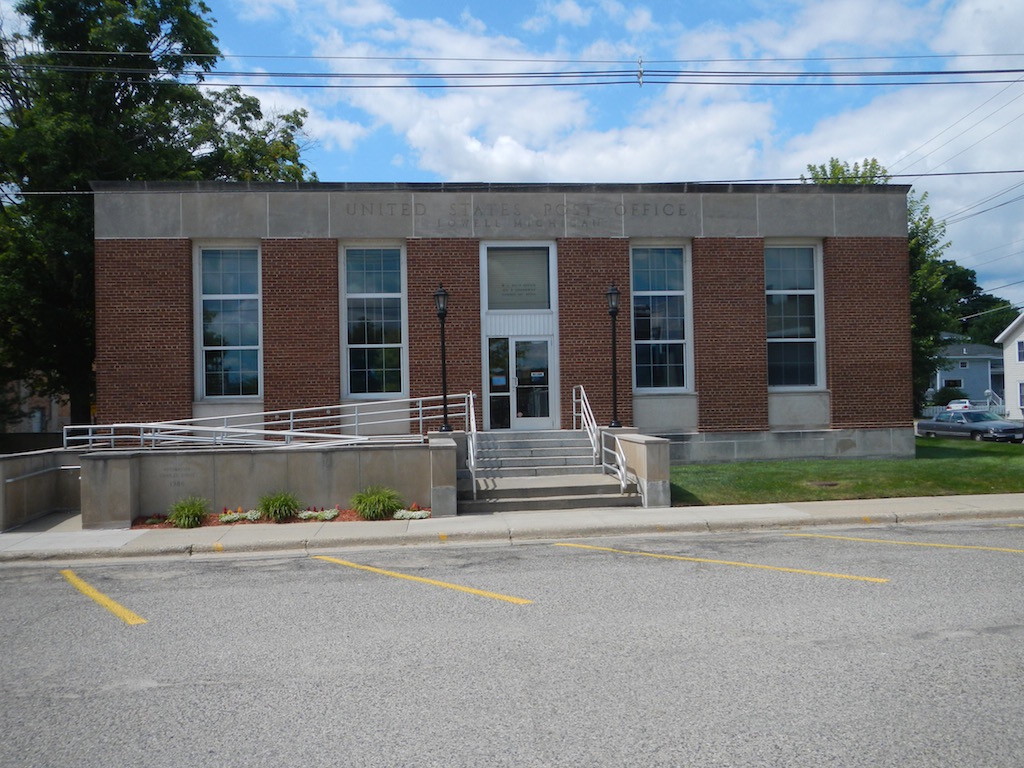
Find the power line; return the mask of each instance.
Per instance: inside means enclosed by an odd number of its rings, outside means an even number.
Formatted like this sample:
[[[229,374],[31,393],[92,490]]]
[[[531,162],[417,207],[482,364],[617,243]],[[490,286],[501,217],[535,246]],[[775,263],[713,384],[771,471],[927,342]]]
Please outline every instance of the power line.
[[[1024,279],[1015,281],[989,289],[985,291],[990,293],[993,291],[1012,286],[1024,283]]]
[[[1002,89],[996,94],[932,137],[898,160],[894,164],[893,169],[916,152],[958,124],[1012,87],[1012,84]],[[991,112],[945,142],[917,159],[908,167],[912,167],[945,146],[977,126],[1018,99],[1024,97],[1024,94],[1020,94]],[[1020,79],[1014,82],[1021,82]]]
[[[191,58],[234,59],[249,59],[379,61],[426,61],[496,63],[565,63],[588,64],[634,64],[636,60],[529,57],[466,57],[444,56],[346,55],[215,53],[191,53],[187,56]],[[1024,53],[1007,53],[869,55],[865,56],[773,57],[718,57],[686,59],[643,59],[651,64],[773,63],[859,61],[863,62],[927,60],[992,59],[1011,58],[1024,59]],[[100,56],[151,56],[153,51],[51,50],[46,53],[62,56],[93,55]]]
[[[1023,306],[1018,306],[1007,301],[1007,304],[1003,306],[975,313],[958,318],[959,321],[962,321],[990,314],[1007,310],[1019,311]]]
[[[812,70],[806,71],[736,70],[652,69],[639,63],[628,69],[572,69],[556,71],[436,72],[352,71],[340,72],[214,70],[189,68],[179,71],[160,66],[152,67],[64,64],[41,61],[35,55],[17,62],[0,65],[6,68],[23,72],[44,71],[72,74],[110,74],[132,81],[135,76],[143,76],[147,82],[155,78],[192,78],[202,85],[225,85],[224,79],[246,78],[248,87],[267,87],[266,80],[316,80],[298,87],[335,88],[339,87],[360,88],[430,87],[439,88],[510,87],[553,83],[575,85],[634,85],[638,83],[669,85],[738,85],[752,87],[810,86],[819,87],[879,87],[1016,82],[1024,77],[1024,67],[937,70],[933,69],[881,71],[873,70]],[[401,85],[394,85],[395,80],[406,81]],[[216,83],[204,82],[208,77]]]

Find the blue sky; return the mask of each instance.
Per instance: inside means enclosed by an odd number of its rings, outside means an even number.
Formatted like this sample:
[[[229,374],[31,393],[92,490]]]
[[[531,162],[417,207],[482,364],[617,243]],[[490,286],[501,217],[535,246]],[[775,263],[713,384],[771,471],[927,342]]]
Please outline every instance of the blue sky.
[[[977,270],[982,288],[1024,306],[1024,174],[981,175],[976,172],[1024,169],[1024,44],[1024,4],[1018,0],[700,0],[696,1],[560,0],[417,2],[410,0],[207,0],[225,58],[220,71],[251,73],[224,78],[249,88],[271,112],[306,108],[311,144],[304,157],[322,181],[711,181],[794,178],[833,156],[853,162],[873,156],[896,174],[972,174],[897,178],[928,197],[935,218],[948,218],[949,257]],[[573,70],[621,70],[629,84],[514,88],[395,88],[424,81],[393,79],[386,88],[297,88],[325,80],[261,77],[266,72],[448,75],[462,73],[563,72]],[[1000,83],[868,85],[843,73],[1019,68],[1023,70],[989,77]],[[735,71],[804,73],[797,86],[692,83],[694,76],[658,78],[656,70]],[[646,81],[635,82],[641,58]],[[386,82],[370,77],[362,85]]]

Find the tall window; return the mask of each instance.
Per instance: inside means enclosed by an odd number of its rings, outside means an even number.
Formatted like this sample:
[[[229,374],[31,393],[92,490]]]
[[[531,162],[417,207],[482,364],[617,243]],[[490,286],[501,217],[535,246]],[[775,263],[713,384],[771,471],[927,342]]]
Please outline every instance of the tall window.
[[[635,388],[643,389],[686,388],[686,269],[684,248],[678,247],[633,247],[632,252],[632,297]]]
[[[1019,362],[1024,362],[1024,341],[1017,341],[1017,356]]]
[[[766,247],[765,259],[768,383],[770,387],[813,387],[819,385],[822,360],[820,267],[816,249],[812,246]]]
[[[205,248],[200,251],[202,334],[203,397],[257,396],[261,394],[260,381],[260,267],[258,250],[254,248]]]
[[[403,393],[403,349],[404,343],[402,259],[400,248],[350,248],[345,251],[348,386],[350,395]]]

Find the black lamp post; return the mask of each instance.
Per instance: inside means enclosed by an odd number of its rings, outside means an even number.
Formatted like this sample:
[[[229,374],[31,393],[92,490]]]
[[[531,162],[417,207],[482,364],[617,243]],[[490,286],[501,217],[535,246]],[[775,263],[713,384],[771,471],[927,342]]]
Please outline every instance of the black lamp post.
[[[621,427],[618,417],[617,408],[617,354],[616,331],[616,320],[619,308],[620,291],[612,283],[606,293],[609,314],[611,318],[612,369],[612,420],[609,426],[613,428]]]
[[[438,319],[440,324],[441,358],[443,423],[439,430],[441,432],[448,432],[452,431],[448,418],[447,385],[446,360],[445,337],[445,323],[447,312],[448,292],[444,289],[441,283],[433,295]]]

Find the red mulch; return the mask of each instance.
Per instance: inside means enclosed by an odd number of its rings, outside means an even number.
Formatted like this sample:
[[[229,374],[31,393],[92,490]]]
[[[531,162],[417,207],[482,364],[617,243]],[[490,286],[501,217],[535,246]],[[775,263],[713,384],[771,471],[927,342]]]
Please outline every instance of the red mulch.
[[[365,522],[355,510],[339,510],[337,517],[329,521],[320,521],[315,519],[303,520],[297,517],[284,521],[285,524],[291,523],[330,522]],[[171,528],[175,527],[162,516],[156,516],[152,518],[140,517],[133,520],[131,528]],[[220,521],[220,513],[213,513],[205,516],[202,526],[248,525],[254,522],[244,519],[233,523],[224,523]],[[159,520],[159,522],[146,523],[150,519]],[[254,521],[264,523],[265,521]]]

